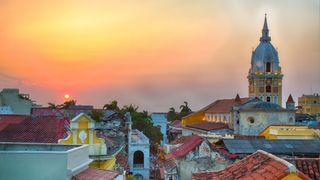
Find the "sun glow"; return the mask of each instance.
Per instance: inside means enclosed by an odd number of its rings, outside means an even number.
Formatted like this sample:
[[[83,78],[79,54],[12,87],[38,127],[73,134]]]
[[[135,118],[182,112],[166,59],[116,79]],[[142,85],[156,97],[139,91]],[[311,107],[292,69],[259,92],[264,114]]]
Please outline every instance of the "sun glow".
[[[70,95],[69,94],[65,94],[64,97],[67,101],[70,97]]]

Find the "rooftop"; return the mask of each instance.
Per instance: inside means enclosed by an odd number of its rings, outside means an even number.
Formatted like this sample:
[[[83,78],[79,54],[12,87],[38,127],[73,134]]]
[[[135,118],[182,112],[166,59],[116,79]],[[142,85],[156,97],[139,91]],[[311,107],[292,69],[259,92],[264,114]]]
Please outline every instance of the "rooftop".
[[[230,153],[241,154],[250,154],[255,152],[258,150],[263,150],[270,153],[278,155],[314,155],[319,155],[320,149],[320,140],[310,140],[304,139],[300,140],[296,139],[276,139],[272,140],[266,139],[224,139],[223,142],[226,148]]]
[[[44,152],[44,151],[48,152],[57,151],[66,151],[82,146],[80,145],[69,145],[59,144],[41,143],[16,143],[0,142],[0,152],[7,152],[9,151],[13,152],[18,152],[22,151],[24,152],[29,151],[36,152],[34,151],[39,151]]]
[[[131,133],[131,142],[137,144],[149,144],[149,140],[143,133],[136,129],[133,129]]]
[[[291,163],[296,166],[297,169],[312,179],[320,179],[320,158],[291,158],[289,159],[284,159],[287,161]]]
[[[26,115],[0,115],[0,131],[7,127],[8,125],[13,124],[17,124],[28,118],[30,118],[30,116]]]
[[[244,178],[253,180],[258,179],[280,179],[286,176],[291,173],[296,173],[300,178],[305,179],[309,179],[309,178],[297,170],[296,170],[295,166],[286,161],[264,151],[259,150],[251,155],[250,155],[243,159],[229,166],[222,171],[214,172],[203,172],[193,173],[192,178],[194,180],[199,180],[222,179],[244,179]]]
[[[168,159],[173,158],[171,157],[178,158],[182,157],[186,155],[200,144],[201,144],[203,140],[200,136],[196,135],[194,135],[192,136],[180,146],[176,148],[174,148],[170,154],[165,155],[165,158]]]
[[[59,139],[61,139],[67,136],[68,120],[64,118],[60,119],[54,116],[37,117],[33,118],[29,117],[22,120],[18,123],[14,124],[10,124],[8,125],[0,131],[0,141],[7,142],[27,142],[50,143],[57,143]],[[13,120],[19,121],[13,115]]]
[[[228,128],[228,124],[223,123],[219,123],[213,122],[202,121],[202,122],[190,124],[185,127],[195,128],[193,129],[198,129],[206,131],[208,131],[220,129],[226,129]]]
[[[232,107],[238,103],[235,99],[220,99],[222,100],[217,100],[214,102],[203,108],[201,111],[203,111],[207,113],[229,113]],[[248,98],[240,98],[240,99],[242,103],[250,99]]]

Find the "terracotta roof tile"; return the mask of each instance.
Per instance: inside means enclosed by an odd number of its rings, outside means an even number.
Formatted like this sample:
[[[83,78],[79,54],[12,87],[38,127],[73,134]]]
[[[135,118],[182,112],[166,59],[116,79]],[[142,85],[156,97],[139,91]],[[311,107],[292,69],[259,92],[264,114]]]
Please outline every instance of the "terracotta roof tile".
[[[115,171],[111,171],[102,169],[94,168],[89,168],[76,175],[74,177],[75,180],[111,180],[115,178],[119,173]]]
[[[6,127],[11,124],[17,124],[21,122],[27,118],[30,118],[30,116],[26,115],[0,115],[0,131],[4,129]]]
[[[165,156],[166,159],[170,159],[171,157],[178,158],[182,157],[186,155],[201,143],[203,140],[200,136],[196,135],[193,135],[191,138],[180,146],[174,149],[173,149],[171,153],[166,155]]]
[[[312,179],[320,179],[320,158],[289,158],[291,159],[286,159],[286,160],[295,165],[297,169],[307,176]]]
[[[33,118],[29,117],[17,124],[10,124],[0,132],[0,141],[9,142],[29,142],[50,143],[57,143],[59,139],[66,137],[67,133],[66,129],[68,125],[68,119],[62,118],[62,119],[52,116],[47,116],[45,117],[39,117]]]
[[[223,99],[221,100],[217,100],[209,105],[202,109],[202,111],[205,111],[207,113],[229,113],[232,107],[238,103],[240,103],[234,100],[236,99]],[[250,99],[248,98],[240,98],[242,103],[246,101]]]
[[[189,136],[182,136],[179,138],[178,138],[168,144],[176,145],[174,144],[182,144],[186,142],[187,140],[188,142],[188,138],[189,139],[193,136],[191,135]]]
[[[257,179],[280,179],[289,174],[289,168],[292,168],[293,165],[275,156],[260,150],[249,156],[229,166],[222,171],[214,172],[203,172],[193,173],[192,178],[194,180],[222,179],[248,179],[252,180]],[[296,171],[298,176],[303,177],[303,175],[299,175],[299,171]]]
[[[213,122],[202,121],[202,122],[190,124],[185,127],[188,127],[198,129],[204,130],[207,131],[221,129],[226,129],[228,128],[228,124],[223,123],[219,123]]]

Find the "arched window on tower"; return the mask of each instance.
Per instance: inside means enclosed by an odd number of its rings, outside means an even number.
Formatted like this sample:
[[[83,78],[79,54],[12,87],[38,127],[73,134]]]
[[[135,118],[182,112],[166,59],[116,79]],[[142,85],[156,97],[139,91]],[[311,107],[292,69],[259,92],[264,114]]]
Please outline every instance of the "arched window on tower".
[[[266,62],[266,72],[271,72],[271,62]]]

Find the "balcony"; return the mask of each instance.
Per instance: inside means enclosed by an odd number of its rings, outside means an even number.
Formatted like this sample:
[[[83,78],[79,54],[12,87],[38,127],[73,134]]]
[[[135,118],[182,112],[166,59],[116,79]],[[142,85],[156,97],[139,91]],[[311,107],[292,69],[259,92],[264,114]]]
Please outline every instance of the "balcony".
[[[144,164],[133,164],[133,168],[136,169],[143,169],[144,168]]]

